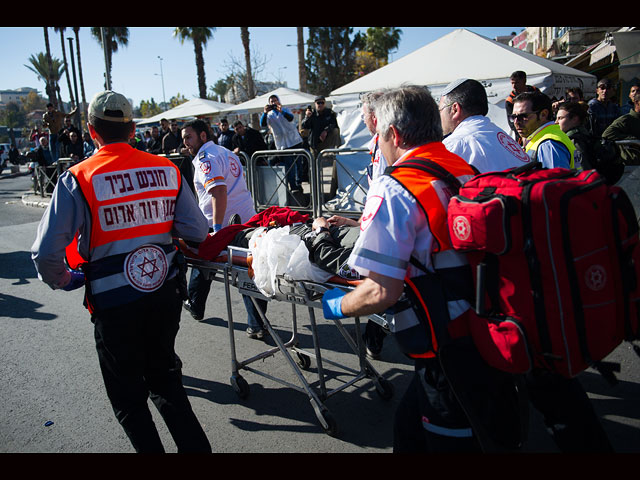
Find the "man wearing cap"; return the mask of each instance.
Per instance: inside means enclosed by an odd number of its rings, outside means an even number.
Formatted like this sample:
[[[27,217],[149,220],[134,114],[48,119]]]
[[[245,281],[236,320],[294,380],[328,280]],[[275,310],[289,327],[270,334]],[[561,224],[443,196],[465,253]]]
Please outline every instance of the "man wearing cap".
[[[597,97],[588,101],[589,111],[592,122],[592,134],[597,137],[601,137],[606,128],[617,118],[621,115],[620,108],[613,98],[615,94],[615,89],[613,83],[610,79],[604,78],[599,81],[597,85]]]
[[[505,101],[505,109],[509,126],[520,143],[521,140],[513,122],[511,121],[510,116],[512,113],[514,104],[513,101],[519,93],[539,91],[536,87],[531,85],[527,85],[527,76],[525,71],[514,71],[509,78],[512,86],[512,90]]]
[[[488,112],[488,103],[485,87],[476,80],[463,78],[450,83],[442,93],[439,104],[440,116],[445,137],[443,143],[447,149],[463,158],[479,172],[499,171],[529,163],[530,159],[521,146],[486,116]]]
[[[180,257],[173,241],[174,236],[198,243],[206,238],[208,227],[192,193],[184,182],[177,167],[169,160],[132,148],[127,142],[135,133],[131,106],[125,97],[113,91],[97,93],[89,105],[88,130],[98,149],[94,155],[70,168],[60,176],[52,196],[52,200],[41,221],[31,252],[40,279],[54,289],[72,290],[85,287],[85,303],[95,327],[96,348],[106,390],[116,416],[137,452],[163,452],[164,448],[147,404],[151,398],[165,422],[180,452],[211,452],[211,446],[191,407],[182,383],[181,369],[174,348],[181,312],[181,291]]]
[[[305,113],[306,117],[302,124],[302,128],[310,130],[309,143],[315,158],[323,150],[330,148],[337,148],[340,143],[340,133],[335,112],[330,108],[326,107],[326,99],[322,96],[315,98],[315,110],[307,110]]]

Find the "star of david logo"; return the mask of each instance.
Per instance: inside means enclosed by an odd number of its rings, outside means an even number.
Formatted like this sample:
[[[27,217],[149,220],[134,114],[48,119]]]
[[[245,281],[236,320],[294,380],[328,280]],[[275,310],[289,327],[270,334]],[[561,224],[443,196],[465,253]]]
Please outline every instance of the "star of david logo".
[[[156,264],[157,262],[157,258],[150,259],[145,256],[143,262],[137,266],[141,272],[140,274],[141,278],[147,276],[153,279],[154,274],[159,271],[159,269]],[[151,271],[146,270],[148,265],[151,265]]]
[[[454,219],[453,229],[455,234],[459,239],[464,240],[468,239],[470,234],[470,226],[468,221],[465,217],[459,216]]]
[[[587,285],[591,290],[596,291],[603,289],[606,283],[606,272],[601,265],[594,265],[589,268],[585,274],[585,278]]]

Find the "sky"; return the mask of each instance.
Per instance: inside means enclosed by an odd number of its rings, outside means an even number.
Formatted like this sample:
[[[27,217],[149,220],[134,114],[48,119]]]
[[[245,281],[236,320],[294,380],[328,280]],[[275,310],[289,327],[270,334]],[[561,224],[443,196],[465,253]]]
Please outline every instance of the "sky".
[[[129,41],[127,46],[120,46],[112,60],[112,89],[126,95],[136,108],[142,100],[168,101],[179,93],[188,100],[199,96],[193,44],[189,39],[183,43],[173,35],[174,27],[150,27],[129,27]],[[36,88],[44,97],[44,82],[26,67],[29,57],[45,50],[43,27],[0,27],[0,59],[2,66],[0,77],[0,91],[25,87]],[[299,89],[296,27],[249,27],[252,54],[265,60],[265,66],[258,80],[267,81],[283,81],[292,89]],[[234,60],[244,65],[244,51],[240,37],[240,27],[218,27],[204,49],[205,72],[207,88],[226,77]],[[390,57],[390,61],[396,60],[458,28],[465,28],[489,38],[521,32],[524,27],[398,27],[402,32],[399,47]],[[80,27],[80,44],[82,67],[87,102],[98,92],[104,90],[104,54],[97,40],[91,35],[90,27]],[[49,38],[52,56],[62,59],[61,35],[49,27]],[[69,63],[69,37],[74,37],[73,31],[69,26],[64,33],[64,41]],[[63,101],[70,100],[65,76],[60,84]],[[354,31],[366,31],[366,27],[354,27]],[[305,40],[309,37],[305,28]]]

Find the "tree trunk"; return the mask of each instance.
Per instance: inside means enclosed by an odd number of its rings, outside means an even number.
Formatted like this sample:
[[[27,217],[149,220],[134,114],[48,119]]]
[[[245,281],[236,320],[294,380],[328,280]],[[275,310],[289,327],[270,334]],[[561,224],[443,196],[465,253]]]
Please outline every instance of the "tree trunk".
[[[299,89],[302,93],[307,91],[307,80],[305,64],[304,57],[304,42],[303,27],[297,27],[297,41],[298,59],[299,81]]]
[[[87,105],[83,80],[82,70],[81,63],[80,44],[79,39],[79,31],[80,27],[73,27],[76,39],[77,52],[78,68],[79,77],[81,89],[82,101],[82,114],[83,116],[82,121],[82,125],[85,126],[88,120],[87,115]]]
[[[196,59],[197,74],[199,94],[200,98],[206,99],[206,80],[204,67],[204,63],[202,43],[194,38],[193,40]]]
[[[46,85],[47,95],[49,99],[49,103],[53,104],[56,109],[57,107],[57,101],[54,87],[52,83],[53,73],[53,67],[52,63],[50,46],[48,34],[48,27],[43,27],[44,33],[46,51],[48,66],[48,77],[46,80]]]
[[[250,40],[248,27],[240,27],[241,31],[241,39],[244,49],[246,69],[246,86],[248,99],[253,99],[255,96],[255,89],[251,65],[250,44]],[[259,130],[258,119],[258,115],[254,113],[251,117],[252,128]]]

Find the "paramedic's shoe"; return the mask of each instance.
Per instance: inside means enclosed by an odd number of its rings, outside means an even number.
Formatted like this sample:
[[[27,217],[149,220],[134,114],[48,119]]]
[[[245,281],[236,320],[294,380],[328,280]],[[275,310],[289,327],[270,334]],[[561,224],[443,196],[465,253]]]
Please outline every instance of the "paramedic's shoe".
[[[236,213],[232,215],[231,216],[228,221],[228,225],[241,224],[241,218],[239,214]]]
[[[255,328],[249,327],[246,331],[248,337],[254,339],[263,339],[265,335],[265,330],[259,328]]]
[[[198,321],[202,321],[204,316],[204,314],[200,314],[196,312],[190,300],[184,300],[183,303],[184,308],[189,312],[194,319]]]

